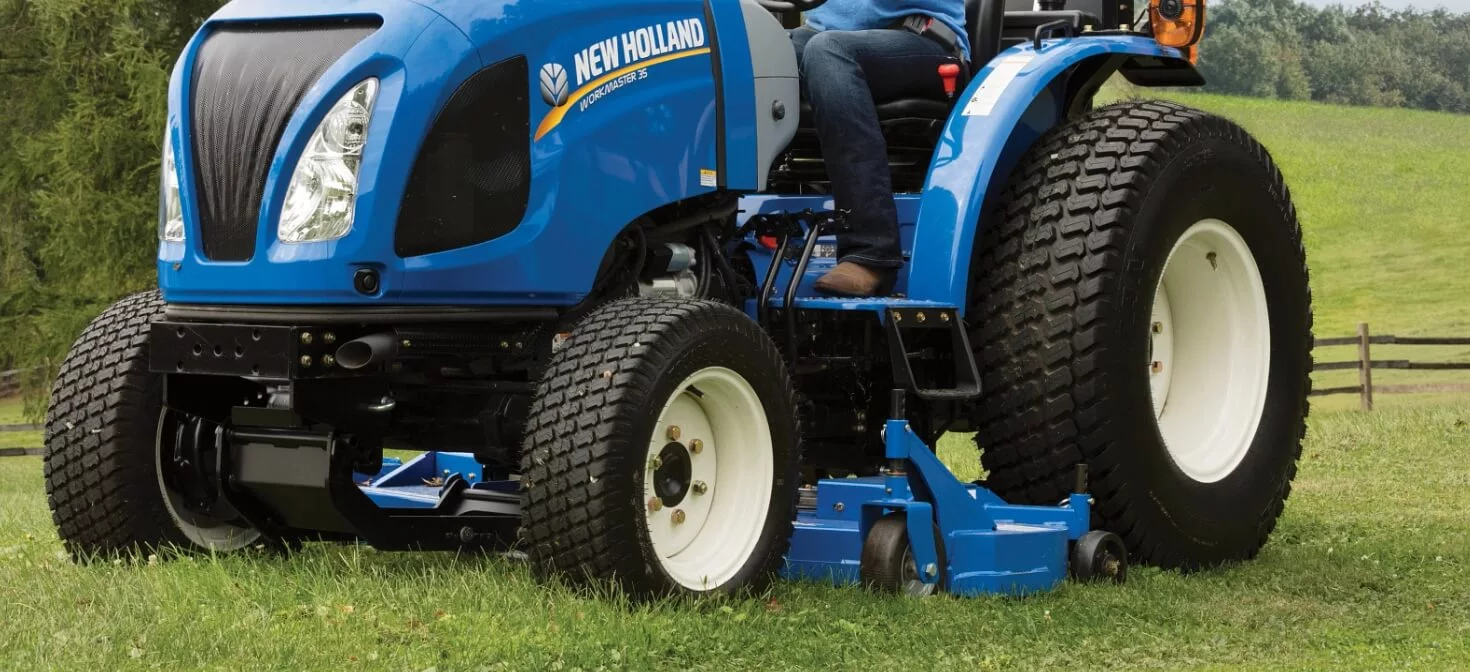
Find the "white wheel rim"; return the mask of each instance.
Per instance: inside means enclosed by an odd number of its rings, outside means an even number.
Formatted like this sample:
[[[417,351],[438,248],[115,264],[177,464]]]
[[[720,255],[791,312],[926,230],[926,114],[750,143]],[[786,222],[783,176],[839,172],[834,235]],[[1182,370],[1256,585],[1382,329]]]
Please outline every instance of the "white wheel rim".
[[[1187,229],[1169,255],[1154,299],[1149,335],[1151,355],[1147,364],[1157,425],[1171,458],[1191,479],[1207,483],[1220,481],[1233,473],[1250,450],[1265,406],[1270,368],[1270,327],[1265,291],[1257,265],[1244,239],[1228,223],[1206,218]]]
[[[165,507],[172,521],[183,535],[191,542],[203,549],[215,552],[230,552],[240,550],[255,544],[262,534],[256,529],[203,520],[187,511],[180,496],[167,487],[163,476],[162,459],[162,448],[168,423],[164,422],[168,412],[166,408],[160,415],[156,436],[155,474]]]
[[[682,586],[699,592],[725,587],[747,564],[765,529],[773,486],[773,444],[769,424],[759,396],[745,379],[729,368],[711,367],[696,372],[681,383],[663,407],[649,442],[643,473],[645,522],[654,550],[665,572]],[[659,495],[661,454],[689,460],[688,487],[681,498]]]

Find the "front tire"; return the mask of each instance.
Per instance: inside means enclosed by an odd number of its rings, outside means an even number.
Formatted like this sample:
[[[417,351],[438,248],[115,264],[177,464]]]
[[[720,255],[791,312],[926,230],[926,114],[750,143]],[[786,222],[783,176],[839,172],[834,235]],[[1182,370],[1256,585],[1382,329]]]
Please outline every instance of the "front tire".
[[[984,390],[976,434],[990,487],[1011,501],[1054,505],[1070,492],[1077,462],[1091,467],[1095,526],[1122,535],[1132,558],[1166,567],[1194,568],[1254,557],[1272,531],[1289,492],[1305,430],[1312,336],[1311,298],[1300,227],[1285,184],[1266,151],[1241,128],[1224,119],[1170,103],[1130,102],[1098,109],[1045,135],[1016,169],[997,213],[981,234],[970,315],[977,322]]]
[[[129,296],[106,310],[87,327],[62,363],[52,394],[45,431],[44,471],[48,503],[61,540],[75,559],[149,552],[168,546],[187,551],[233,551],[255,544],[262,537],[256,529],[188,512],[181,494],[168,487],[164,476],[163,449],[175,431],[173,415],[163,411],[163,379],[148,370],[148,339],[150,324],[162,314],[164,304],[156,291]]]
[[[781,357],[767,335],[749,318],[727,305],[706,301],[626,299],[603,306],[586,317],[554,355],[530,410],[523,454],[523,537],[534,565],[576,581],[615,582],[636,596],[682,593],[728,593],[764,587],[781,565],[791,532],[798,481],[798,429],[793,392]]]

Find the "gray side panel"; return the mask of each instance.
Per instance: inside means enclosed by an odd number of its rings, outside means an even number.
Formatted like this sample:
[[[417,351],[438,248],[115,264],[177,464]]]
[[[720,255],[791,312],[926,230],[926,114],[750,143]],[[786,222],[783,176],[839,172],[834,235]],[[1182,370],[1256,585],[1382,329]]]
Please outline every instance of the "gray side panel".
[[[755,117],[757,124],[757,183],[763,191],[767,182],[770,167],[794,137],[800,116],[799,68],[788,34],[776,18],[754,0],[741,0],[741,4],[752,61],[756,104]]]
[[[784,77],[795,78],[799,76],[799,67],[787,32],[773,15],[754,0],[741,0],[747,35],[752,56],[752,67],[755,78],[772,77]]]

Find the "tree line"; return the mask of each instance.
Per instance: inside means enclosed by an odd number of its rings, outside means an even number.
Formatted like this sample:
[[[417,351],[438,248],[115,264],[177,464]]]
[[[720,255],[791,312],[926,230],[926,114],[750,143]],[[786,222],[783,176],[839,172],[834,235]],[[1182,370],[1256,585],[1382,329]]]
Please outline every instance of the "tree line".
[[[116,298],[154,286],[161,147],[168,73],[187,40],[222,0],[0,0],[0,156],[0,369],[42,366],[34,382],[44,380],[88,321]],[[1435,12],[1393,12],[1376,5],[1351,10],[1340,7],[1317,9],[1289,0],[1228,0],[1211,6],[1200,63],[1215,92],[1365,105],[1405,106],[1470,113],[1470,16]]]
[[[42,366],[31,386],[45,378],[89,320],[118,297],[153,286],[161,155],[168,79],[174,61],[193,31],[223,3],[217,0],[0,0],[0,129],[0,369]]]
[[[1293,0],[1228,0],[1208,6],[1205,38],[1201,45],[1199,66],[1208,81],[1207,90],[1218,93],[1369,106],[1400,107],[1470,113],[1470,14],[1456,14],[1441,10],[1390,10],[1379,3],[1353,8],[1336,5],[1319,9]]]

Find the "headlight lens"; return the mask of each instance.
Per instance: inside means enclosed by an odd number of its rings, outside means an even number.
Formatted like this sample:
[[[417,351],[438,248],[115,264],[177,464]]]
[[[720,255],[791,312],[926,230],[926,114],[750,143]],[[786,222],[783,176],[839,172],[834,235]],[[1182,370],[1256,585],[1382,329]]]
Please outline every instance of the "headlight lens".
[[[159,240],[167,242],[182,242],[185,238],[178,173],[171,142],[166,139],[164,147],[161,192],[161,201],[159,231]]]
[[[379,85],[378,79],[370,79],[361,83],[336,103],[311,138],[290,182],[278,228],[278,239],[288,243],[332,240],[347,235],[353,223],[360,165]]]

